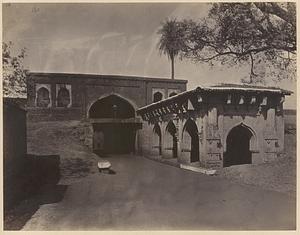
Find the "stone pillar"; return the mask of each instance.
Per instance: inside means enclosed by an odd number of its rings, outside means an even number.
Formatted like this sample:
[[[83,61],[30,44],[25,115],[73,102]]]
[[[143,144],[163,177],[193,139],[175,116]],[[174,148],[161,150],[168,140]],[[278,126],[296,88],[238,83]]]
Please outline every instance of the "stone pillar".
[[[181,154],[181,147],[182,137],[181,139],[182,135],[183,127],[183,122],[181,118],[180,120],[177,116],[174,120],[174,123],[176,127],[176,131],[177,147],[177,158],[179,161]]]
[[[222,166],[222,152],[223,150],[221,141],[221,137],[219,132],[218,123],[218,111],[216,107],[213,107],[209,109],[208,114],[208,122],[206,130],[206,140],[205,138],[206,144],[205,142],[206,148],[206,154],[205,167],[215,169],[221,168]]]
[[[269,108],[267,111],[267,116],[266,129],[272,134],[276,134],[274,133],[275,131],[275,108]]]

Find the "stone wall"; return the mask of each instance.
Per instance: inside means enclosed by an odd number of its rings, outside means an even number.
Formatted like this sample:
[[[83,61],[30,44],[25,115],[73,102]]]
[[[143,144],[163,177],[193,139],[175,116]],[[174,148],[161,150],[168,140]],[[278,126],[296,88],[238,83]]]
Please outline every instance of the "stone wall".
[[[94,102],[111,94],[116,94],[127,100],[136,109],[139,107],[144,106],[153,102],[153,93],[158,88],[163,92],[166,97],[174,91],[181,92],[186,90],[186,80],[176,80],[127,76],[101,75],[71,74],[45,73],[29,73],[27,78],[28,96],[28,119],[34,121],[44,120],[42,121],[69,120],[79,120],[87,118],[89,109]],[[68,107],[57,107],[57,96],[59,87],[64,87],[69,90],[71,103]],[[49,91],[50,97],[50,103],[48,107],[37,107],[37,91],[40,87],[44,87]]]
[[[9,101],[4,98],[3,109],[3,151],[4,173],[4,205],[9,206],[13,204],[18,198],[22,197],[22,188],[18,186],[19,181],[24,176],[20,175],[20,172],[25,172],[22,170],[24,165],[27,152],[26,131],[26,111],[13,102]]]

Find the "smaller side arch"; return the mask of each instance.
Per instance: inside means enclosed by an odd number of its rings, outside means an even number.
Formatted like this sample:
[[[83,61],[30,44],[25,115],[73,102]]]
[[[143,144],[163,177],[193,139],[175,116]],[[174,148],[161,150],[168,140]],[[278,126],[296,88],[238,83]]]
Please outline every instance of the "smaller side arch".
[[[167,157],[176,158],[178,157],[178,148],[177,131],[176,126],[172,120],[170,120],[166,126],[164,133],[164,151],[167,156]]]
[[[162,136],[161,129],[158,123],[155,123],[153,129],[153,148],[157,150],[158,150],[158,155],[161,155],[162,153]]]
[[[182,154],[189,158],[189,161],[192,162],[196,162],[200,160],[199,149],[199,142],[198,129],[197,125],[193,120],[189,118],[185,123],[183,128],[182,135],[182,139],[181,144],[182,142],[182,148],[181,148],[183,153]]]
[[[234,165],[251,164],[253,161],[253,146],[250,146],[256,144],[255,142],[256,136],[254,131],[248,126],[242,123],[238,125],[237,125],[230,129],[229,130],[226,136],[224,152],[223,157],[223,167],[226,167]]]
[[[240,122],[240,123],[232,125],[225,133],[223,137],[223,149],[225,153],[227,151],[226,140],[228,136],[228,135],[232,129],[236,127],[241,126],[247,129],[251,132],[252,136],[250,140],[250,151],[255,152],[259,151],[258,150],[258,140],[257,135],[253,128],[249,125],[244,123],[245,122]]]

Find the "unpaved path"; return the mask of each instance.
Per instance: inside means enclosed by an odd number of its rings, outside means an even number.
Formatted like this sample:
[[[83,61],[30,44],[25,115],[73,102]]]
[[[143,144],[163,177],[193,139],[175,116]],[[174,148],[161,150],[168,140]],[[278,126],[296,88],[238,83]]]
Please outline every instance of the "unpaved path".
[[[249,186],[245,186],[230,182],[224,179],[199,174],[149,160],[142,157],[132,156],[116,156],[109,158],[116,174],[96,174],[88,176],[80,181],[67,186],[62,201],[55,203],[42,205],[24,227],[23,230],[166,230],[217,230],[224,230],[229,229],[238,230],[257,229],[262,230],[295,229],[295,211],[296,205],[295,198],[283,193],[265,190]]]

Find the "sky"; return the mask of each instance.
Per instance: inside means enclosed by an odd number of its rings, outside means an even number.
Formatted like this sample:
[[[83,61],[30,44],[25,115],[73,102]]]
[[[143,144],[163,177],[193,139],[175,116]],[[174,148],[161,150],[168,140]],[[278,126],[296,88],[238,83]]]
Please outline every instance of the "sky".
[[[165,55],[160,55],[157,45],[159,38],[157,32],[163,22],[167,19],[188,19],[199,20],[207,15],[210,5],[205,3],[142,3],[136,4],[72,3],[66,4],[58,3],[31,3],[19,4],[4,4],[2,8],[3,14],[3,42],[13,41],[15,51],[25,47],[28,52],[24,62],[26,68],[34,72],[54,72],[100,74],[133,75],[166,78],[170,78],[170,62]],[[181,60],[177,59],[175,65],[175,78],[188,80],[188,89],[192,89],[198,86],[219,83],[238,83],[249,76],[249,68],[239,66],[229,67],[220,65],[212,67],[206,64],[196,64],[188,60]],[[270,84],[296,92],[296,82],[284,81],[276,84]],[[296,108],[296,94],[286,98],[285,108]]]

